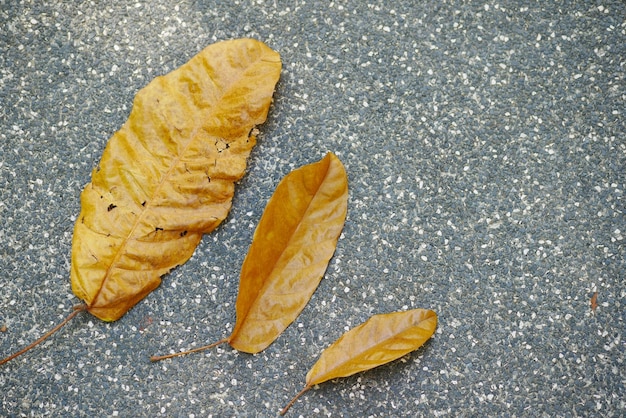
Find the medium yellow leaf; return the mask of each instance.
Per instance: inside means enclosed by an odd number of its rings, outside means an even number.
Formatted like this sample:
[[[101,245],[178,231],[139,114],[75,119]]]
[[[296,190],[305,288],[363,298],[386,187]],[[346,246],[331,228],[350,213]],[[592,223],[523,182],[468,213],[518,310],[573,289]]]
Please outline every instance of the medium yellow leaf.
[[[375,315],[365,322],[347,332],[321,354],[318,360],[307,374],[305,387],[280,413],[285,414],[295,400],[314,385],[336,378],[349,376],[359,372],[371,369],[399,358],[423,345],[433,334],[437,325],[437,315],[433,310],[416,309],[408,311]]]
[[[235,349],[250,353],[259,352],[271,344],[301,312],[320,282],[335,250],[337,241],[344,224],[347,211],[348,188],[346,172],[340,160],[333,153],[329,153],[320,161],[294,170],[280,182],[268,203],[255,232],[251,246],[242,266],[239,291],[236,306],[236,323],[228,342]]]
[[[92,173],[92,180],[81,193],[81,212],[76,221],[73,238],[71,280],[73,292],[84,301],[90,313],[105,321],[115,321],[160,284],[160,276],[189,259],[203,235],[218,226],[230,210],[235,182],[243,176],[248,156],[256,141],[252,129],[265,121],[281,68],[280,55],[261,42],[249,38],[216,43],[206,48],[177,70],[156,79],[137,93],[128,121],[109,140],[99,165]]]

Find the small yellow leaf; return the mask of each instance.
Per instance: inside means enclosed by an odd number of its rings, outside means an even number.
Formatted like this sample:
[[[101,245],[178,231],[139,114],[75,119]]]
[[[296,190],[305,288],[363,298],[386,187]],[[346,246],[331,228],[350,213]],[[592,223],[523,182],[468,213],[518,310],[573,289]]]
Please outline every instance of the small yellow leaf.
[[[399,358],[423,345],[434,333],[437,323],[437,317],[434,311],[422,309],[413,310],[372,316],[369,320],[347,332],[323,352],[319,359],[306,376],[306,383],[310,386],[335,378],[344,377],[379,366]]]
[[[349,376],[381,365],[393,361],[422,346],[433,334],[437,325],[437,315],[433,310],[415,309],[408,311],[374,315],[364,323],[348,331],[322,353],[317,361],[306,376],[306,385],[280,413],[284,414],[302,394],[315,385],[336,378]]]
[[[242,266],[239,291],[236,306],[237,321],[228,342],[234,348],[242,352],[255,353],[268,347],[300,313],[319,284],[336,247],[337,240],[343,227],[347,211],[348,188],[346,172],[340,160],[331,152],[321,161],[294,170],[280,182],[268,203],[255,232],[251,246]]]

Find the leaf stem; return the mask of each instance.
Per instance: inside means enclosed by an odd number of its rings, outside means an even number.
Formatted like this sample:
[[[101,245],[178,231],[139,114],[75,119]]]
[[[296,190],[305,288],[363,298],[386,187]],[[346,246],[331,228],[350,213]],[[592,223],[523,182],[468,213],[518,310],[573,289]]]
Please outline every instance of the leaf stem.
[[[183,352],[179,352],[171,354],[159,356],[151,356],[149,361],[155,362],[166,359],[185,355],[196,352],[201,351],[215,347],[221,344],[226,343],[230,340],[228,338],[224,338],[214,343]]]
[[[298,394],[294,396],[288,404],[280,411],[280,415],[282,416],[286,414],[289,409],[294,405],[298,398],[311,388],[311,386],[310,385],[306,385]]]
[[[1,360],[0,361],[0,365],[4,364],[17,357],[25,353],[39,344],[61,329],[65,325],[77,315],[83,311],[87,310],[87,305],[81,304],[73,307],[73,312],[68,315],[62,322],[46,333],[41,337],[32,343],[21,350]]]

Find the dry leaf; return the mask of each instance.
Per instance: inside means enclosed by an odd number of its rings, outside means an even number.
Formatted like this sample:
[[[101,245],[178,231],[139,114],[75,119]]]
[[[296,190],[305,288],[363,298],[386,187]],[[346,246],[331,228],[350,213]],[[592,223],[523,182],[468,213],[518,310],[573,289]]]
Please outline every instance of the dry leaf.
[[[590,307],[594,313],[598,306],[597,299],[598,293],[596,290],[592,296],[590,300]]]
[[[6,325],[2,325],[0,328],[0,332],[6,332],[8,329]]]
[[[340,160],[333,153],[329,153],[319,162],[302,167],[288,174],[280,183],[267,205],[255,232],[251,246],[242,266],[239,291],[236,304],[237,321],[228,342],[235,349],[250,353],[260,352],[272,343],[302,311],[320,282],[335,250],[337,241],[343,227],[347,211],[348,186],[346,172]]]
[[[236,306],[237,320],[231,336],[213,344],[185,352],[151,357],[152,362],[205,349],[226,342],[239,351],[256,353],[268,347],[300,313],[321,281],[329,261],[333,254],[346,217],[348,192],[346,171],[340,161],[333,153],[329,153],[321,161],[296,169],[282,179],[268,203],[255,231],[251,246],[242,266],[239,291]]]
[[[235,182],[243,176],[247,158],[256,140],[252,129],[265,121],[281,68],[280,56],[263,43],[252,39],[240,39],[216,43],[206,48],[178,69],[164,76],[158,77],[137,93],[128,121],[109,140],[99,165],[93,172],[91,183],[87,184],[81,195],[81,211],[75,224],[72,247],[71,283],[73,292],[86,303],[77,307],[54,331],[59,329],[80,311],[85,310],[105,321],[115,321],[160,284],[160,276],[189,259],[204,233],[212,231],[229,213]],[[52,333],[48,333],[36,342],[0,362],[0,365],[26,351]]]
[[[190,258],[203,234],[211,231],[221,223],[229,211],[236,181],[244,175],[247,158],[256,141],[251,129],[265,121],[281,67],[279,55],[261,42],[250,39],[243,39],[217,43],[206,48],[180,68],[165,76],[156,78],[146,87],[137,93],[129,119],[109,140],[98,168],[93,171],[91,183],[86,186],[81,196],[82,209],[75,225],[73,239],[71,281],[74,293],[85,302],[90,313],[105,321],[114,321],[159,285],[161,276]]]
[[[437,315],[433,310],[415,309],[409,311],[375,315],[364,323],[347,332],[323,352],[306,376],[306,384],[303,390],[295,396],[281,412],[282,416],[302,394],[315,385],[336,378],[349,376],[359,372],[371,369],[399,358],[423,345],[433,334],[437,325]]]

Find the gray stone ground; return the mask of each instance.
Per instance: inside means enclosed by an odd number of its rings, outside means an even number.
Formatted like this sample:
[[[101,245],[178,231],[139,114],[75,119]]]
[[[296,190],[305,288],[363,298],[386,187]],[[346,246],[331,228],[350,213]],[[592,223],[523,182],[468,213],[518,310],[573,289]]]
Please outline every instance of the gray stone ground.
[[[281,53],[285,65],[271,112],[226,222],[202,242],[192,260],[165,277],[163,285],[114,324],[84,314],[39,348],[0,368],[0,416],[53,416],[188,417],[273,416],[303,386],[305,374],[322,350],[344,332],[374,314],[419,307],[435,309],[441,322],[434,338],[418,351],[372,371],[325,384],[307,393],[293,408],[289,416],[366,417],[461,416],[625,416],[625,317],[626,9],[622,1],[411,1],[323,2],[318,0],[206,2],[49,2],[0,0],[0,327],[0,355],[5,355],[33,340],[62,319],[77,302],[69,286],[69,258],[73,223],[79,210],[79,195],[111,134],[125,122],[135,93],[155,76],[174,69],[211,42],[238,37],[259,38]],[[279,179],[293,168],[320,159],[328,151],[334,151],[346,165],[350,182],[349,216],[324,280],[299,318],[271,347],[255,357],[225,347],[153,365],[148,355],[184,349],[221,339],[232,329],[240,266],[263,208]],[[598,308],[592,313],[589,298],[598,291]]]

